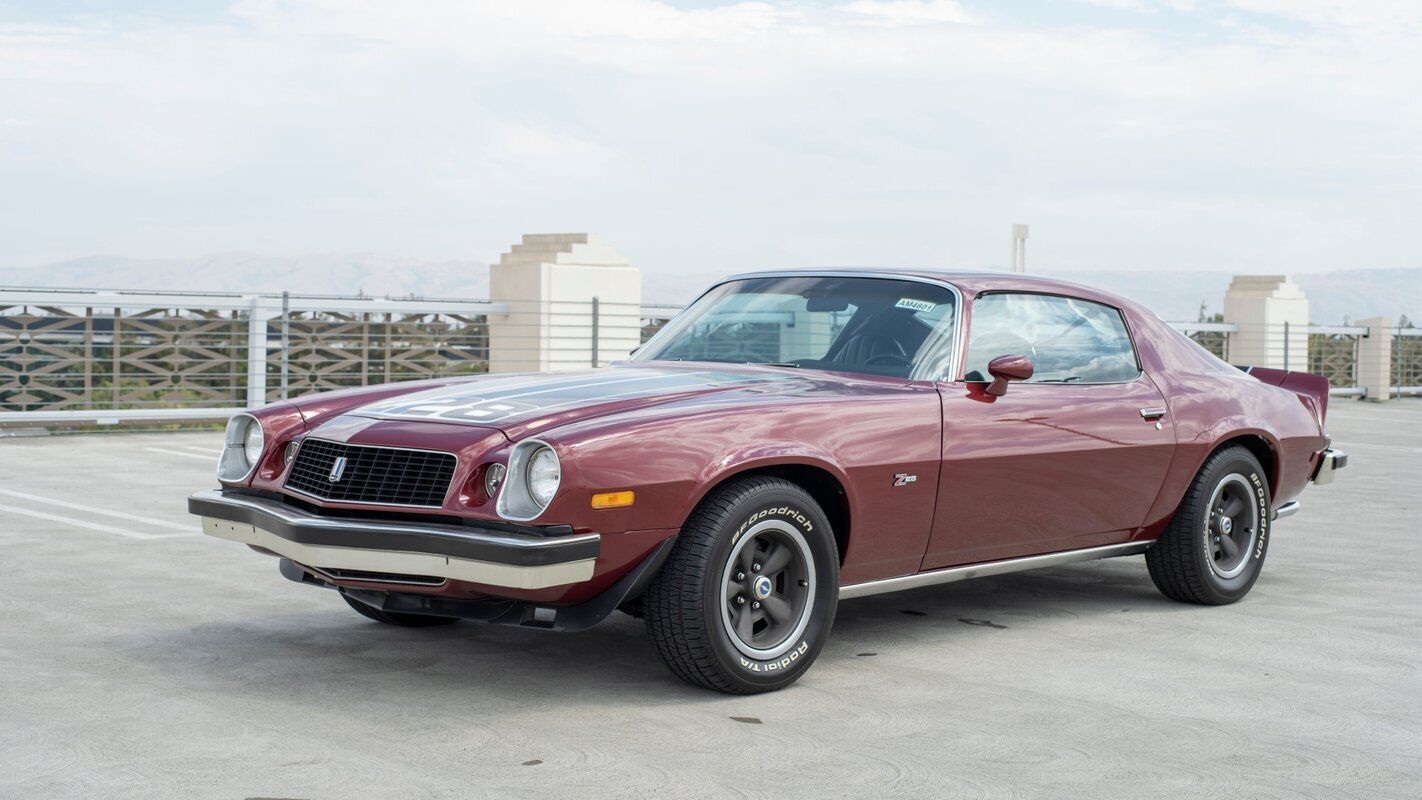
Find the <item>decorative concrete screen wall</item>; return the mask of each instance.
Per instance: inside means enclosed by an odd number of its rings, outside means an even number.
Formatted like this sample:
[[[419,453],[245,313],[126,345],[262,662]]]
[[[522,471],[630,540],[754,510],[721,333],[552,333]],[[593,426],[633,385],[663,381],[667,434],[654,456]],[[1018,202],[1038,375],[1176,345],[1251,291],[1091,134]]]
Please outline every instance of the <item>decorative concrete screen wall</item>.
[[[0,290],[0,424],[73,422],[109,424],[137,420],[195,420],[224,418],[240,409],[311,392],[396,381],[486,372],[488,365],[488,324],[489,315],[508,316],[506,306],[486,302],[313,297],[282,295],[207,295],[178,293],[59,290]]]

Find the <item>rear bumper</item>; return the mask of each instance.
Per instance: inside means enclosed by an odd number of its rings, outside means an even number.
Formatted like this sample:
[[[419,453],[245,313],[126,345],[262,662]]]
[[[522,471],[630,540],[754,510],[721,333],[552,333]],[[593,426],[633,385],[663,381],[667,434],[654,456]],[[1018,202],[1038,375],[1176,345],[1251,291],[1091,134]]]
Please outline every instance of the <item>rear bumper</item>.
[[[189,497],[189,512],[201,517],[204,533],[258,547],[316,569],[354,570],[435,577],[517,589],[539,589],[587,581],[593,576],[600,545],[599,533],[552,536],[524,535],[471,527],[323,517],[266,497],[207,489]]]
[[[1313,482],[1321,485],[1329,483],[1333,480],[1336,471],[1347,466],[1349,456],[1344,451],[1328,448],[1323,453],[1312,477]]]
[[[1336,470],[1346,467],[1348,462],[1348,455],[1344,451],[1328,448],[1323,451],[1311,479],[1315,484],[1326,484],[1332,481]],[[1298,500],[1291,500],[1279,505],[1274,512],[1274,519],[1284,519],[1297,513],[1300,509],[1300,504]]]

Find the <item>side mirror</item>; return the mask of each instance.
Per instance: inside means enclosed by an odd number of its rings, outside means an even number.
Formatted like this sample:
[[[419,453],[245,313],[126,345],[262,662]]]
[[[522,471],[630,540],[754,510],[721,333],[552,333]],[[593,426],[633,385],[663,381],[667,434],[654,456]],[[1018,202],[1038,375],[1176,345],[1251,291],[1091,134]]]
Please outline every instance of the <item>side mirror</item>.
[[[991,360],[988,366],[988,371],[993,379],[985,391],[988,395],[1001,396],[1005,395],[1009,381],[1018,381],[1027,380],[1032,377],[1034,370],[1032,362],[1029,357],[1021,355],[1004,355]]]

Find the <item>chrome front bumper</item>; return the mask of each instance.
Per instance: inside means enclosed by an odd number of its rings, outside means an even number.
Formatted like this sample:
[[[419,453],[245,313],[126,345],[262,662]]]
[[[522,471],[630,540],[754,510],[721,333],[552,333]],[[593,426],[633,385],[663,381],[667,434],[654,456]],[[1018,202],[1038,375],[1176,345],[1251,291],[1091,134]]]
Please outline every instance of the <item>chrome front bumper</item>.
[[[429,524],[323,517],[268,497],[209,489],[189,497],[189,512],[201,517],[204,534],[255,546],[315,569],[365,571],[436,577],[518,589],[538,589],[590,580],[600,548],[599,533],[541,536],[443,524]]]

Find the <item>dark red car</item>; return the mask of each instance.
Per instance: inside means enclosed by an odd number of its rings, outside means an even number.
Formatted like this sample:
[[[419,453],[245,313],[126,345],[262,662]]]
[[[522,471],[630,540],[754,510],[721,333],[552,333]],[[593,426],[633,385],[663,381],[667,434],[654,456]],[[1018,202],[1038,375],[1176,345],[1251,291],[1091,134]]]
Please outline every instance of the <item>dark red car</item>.
[[[623,364],[579,373],[496,375],[380,386],[315,395],[237,416],[230,422],[218,473],[222,487],[189,498],[206,532],[281,557],[281,572],[294,581],[336,589],[357,612],[384,623],[419,627],[469,619],[560,630],[585,629],[618,609],[640,617],[671,671],[695,684],[741,694],[784,687],[805,672],[827,640],[838,600],[1079,560],[1142,554],[1159,590],[1179,601],[1218,605],[1242,599],[1260,574],[1274,519],[1297,510],[1300,491],[1347,463],[1323,431],[1329,386],[1319,375],[1230,367],[1133,302],[1083,286],[1011,274],[836,270],[759,273],[734,277],[710,289]]]

